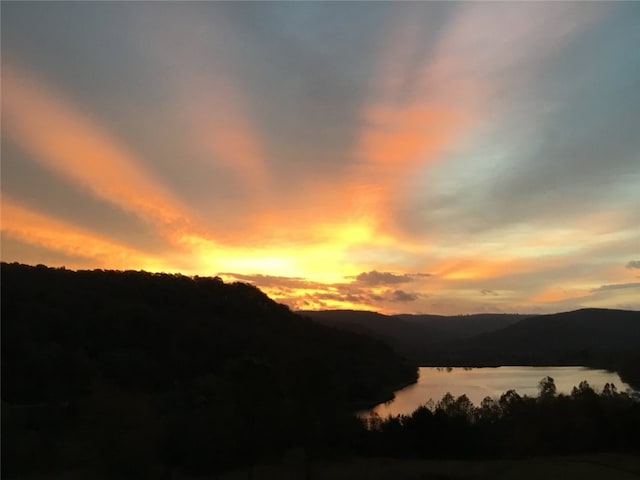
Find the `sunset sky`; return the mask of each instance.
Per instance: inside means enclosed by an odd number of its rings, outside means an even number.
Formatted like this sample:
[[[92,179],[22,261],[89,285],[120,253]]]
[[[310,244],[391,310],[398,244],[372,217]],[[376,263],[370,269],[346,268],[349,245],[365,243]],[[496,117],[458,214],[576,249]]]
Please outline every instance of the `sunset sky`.
[[[392,313],[555,312],[583,307],[640,308],[640,2],[431,3],[267,2],[254,3],[162,2],[1,2],[2,159],[1,176],[2,260],[79,269],[126,269],[208,275],[253,283],[277,300],[297,309],[357,308]]]

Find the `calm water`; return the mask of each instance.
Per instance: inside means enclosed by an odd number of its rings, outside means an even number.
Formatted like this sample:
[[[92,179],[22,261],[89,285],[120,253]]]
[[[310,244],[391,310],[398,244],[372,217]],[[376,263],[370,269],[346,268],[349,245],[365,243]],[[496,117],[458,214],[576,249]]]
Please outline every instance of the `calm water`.
[[[462,368],[452,368],[420,367],[417,383],[396,392],[394,400],[377,406],[371,410],[383,418],[389,415],[410,414],[418,407],[427,402],[430,398],[437,402],[448,392],[455,396],[465,394],[477,407],[485,396],[498,397],[507,390],[514,389],[521,395],[537,396],[538,392],[537,386],[540,380],[546,376],[554,378],[558,393],[568,393],[583,380],[588,381],[592,388],[600,392],[606,383],[613,383],[620,392],[631,387],[622,381],[617,373],[604,370],[599,370],[582,367],[539,367],[509,366],[507,367],[466,369]]]

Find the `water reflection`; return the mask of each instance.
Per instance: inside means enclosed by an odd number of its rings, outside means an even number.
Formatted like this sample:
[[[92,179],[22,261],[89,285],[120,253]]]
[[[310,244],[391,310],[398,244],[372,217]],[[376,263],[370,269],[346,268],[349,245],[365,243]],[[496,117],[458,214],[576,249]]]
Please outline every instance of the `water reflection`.
[[[426,403],[432,398],[435,403],[448,392],[455,396],[465,394],[477,407],[485,396],[498,397],[508,389],[514,389],[521,395],[538,396],[538,382],[545,376],[551,376],[555,381],[558,393],[570,394],[573,387],[585,380],[599,393],[606,383],[614,383],[620,392],[629,389],[629,385],[621,381],[617,373],[605,370],[582,367],[534,367],[510,366],[506,367],[484,368],[420,367],[418,382],[397,392],[394,400],[377,406],[372,411],[384,418],[389,415],[410,414],[419,406]]]

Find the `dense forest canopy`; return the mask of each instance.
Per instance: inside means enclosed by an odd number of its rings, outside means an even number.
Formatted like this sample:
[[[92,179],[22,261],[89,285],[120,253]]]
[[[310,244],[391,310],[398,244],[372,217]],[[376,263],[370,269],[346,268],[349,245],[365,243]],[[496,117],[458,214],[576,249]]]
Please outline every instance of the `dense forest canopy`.
[[[520,396],[515,390],[506,391],[498,398],[485,397],[480,405],[475,405],[464,395],[457,397],[447,394],[437,402],[429,401],[410,415],[401,415],[384,419],[374,416],[369,418],[369,430],[362,443],[362,450],[368,454],[398,457],[465,458],[528,457],[546,455],[564,455],[589,452],[613,451],[640,452],[640,438],[637,434],[640,424],[640,401],[625,392],[619,392],[614,385],[607,383],[601,392],[597,392],[585,381],[574,387],[570,395],[557,395],[554,379],[546,376],[539,382],[539,395],[535,397]]]
[[[75,271],[2,263],[2,372],[3,438],[17,440],[3,442],[3,454],[12,448],[20,450],[4,457],[3,468],[11,468],[15,459],[23,458],[26,465],[33,465],[31,457],[55,439],[72,453],[50,453],[63,464],[74,456],[88,460],[105,445],[77,455],[77,450],[108,440],[99,432],[113,424],[132,433],[130,451],[139,451],[140,441],[133,432],[157,432],[151,436],[171,452],[171,462],[194,469],[228,466],[295,446],[309,446],[330,433],[332,422],[350,421],[352,410],[389,398],[396,387],[415,381],[417,371],[382,342],[324,326],[292,313],[287,307],[276,303],[253,286],[240,283],[226,284],[220,279],[126,271]],[[36,416],[47,416],[46,425],[41,425]]]

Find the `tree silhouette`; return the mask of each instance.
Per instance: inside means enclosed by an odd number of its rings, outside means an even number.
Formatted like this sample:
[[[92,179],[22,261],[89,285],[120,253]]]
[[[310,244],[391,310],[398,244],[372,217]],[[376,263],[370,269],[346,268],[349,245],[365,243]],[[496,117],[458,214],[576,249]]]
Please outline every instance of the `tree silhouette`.
[[[640,403],[625,393],[617,393],[610,387],[599,396],[585,380],[577,386],[571,396],[553,395],[552,380],[548,376],[539,382],[544,387],[539,398],[522,397],[513,390],[505,392],[498,401],[487,397],[475,408],[462,396],[456,399],[449,393],[435,404],[433,411],[424,406],[408,416],[398,416],[379,421],[361,444],[360,453],[366,454],[396,456],[402,455],[429,458],[518,457],[540,455],[562,455],[595,452],[637,452],[640,447],[640,439],[637,434],[640,424]]]
[[[538,387],[539,395],[541,399],[547,399],[551,398],[555,396],[557,391],[554,379],[550,376],[546,376],[539,382]]]

